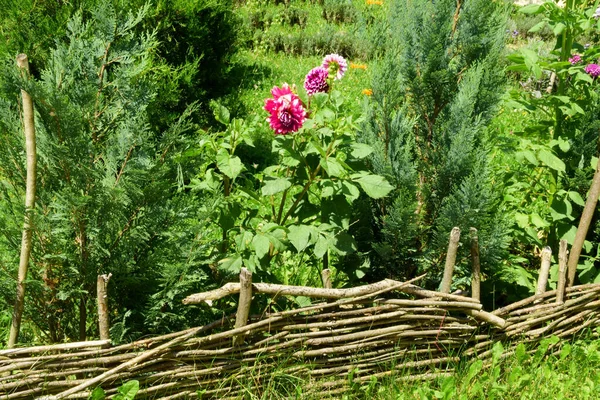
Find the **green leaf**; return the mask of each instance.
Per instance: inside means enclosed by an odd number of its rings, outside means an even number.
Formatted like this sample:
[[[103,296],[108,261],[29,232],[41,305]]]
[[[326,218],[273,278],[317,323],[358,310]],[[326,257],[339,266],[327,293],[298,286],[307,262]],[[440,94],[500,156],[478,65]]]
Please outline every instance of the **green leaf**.
[[[243,265],[243,261],[241,255],[234,255],[234,256],[223,259],[218,262],[220,264],[220,268],[228,272],[236,274],[240,272]]]
[[[539,13],[542,9],[541,5],[537,4],[531,4],[521,8],[518,10],[520,13],[529,14],[531,14],[530,15]]]
[[[382,176],[371,174],[353,174],[353,180],[358,183],[368,196],[375,199],[384,197],[388,195],[390,191],[394,189],[394,187],[388,183],[386,179]]]
[[[132,380],[127,382],[118,388],[118,395],[112,399],[119,400],[134,400],[135,396],[139,390],[139,381],[135,380]]]
[[[541,21],[532,27],[528,32],[530,33],[534,33],[539,31],[546,25],[546,21]]]
[[[538,152],[538,157],[541,162],[550,168],[559,172],[565,172],[566,167],[564,162],[556,156],[546,149],[543,149]]]
[[[252,240],[252,245],[254,249],[256,254],[259,258],[263,258],[266,254],[268,254],[270,247],[270,242],[268,238],[264,235],[262,234],[256,234]]]
[[[576,204],[581,206],[585,206],[585,202],[581,195],[577,192],[573,191],[569,191],[568,194],[572,201]]]
[[[282,192],[289,188],[292,184],[288,179],[284,178],[275,178],[275,179],[267,177],[265,180],[265,185],[261,189],[262,195],[267,196]]]
[[[580,106],[575,102],[573,102],[570,104],[572,109],[573,110],[577,113],[584,115],[585,113],[585,112],[581,106]]]
[[[230,156],[229,152],[224,149],[220,149],[216,156],[217,166],[220,171],[231,179],[235,179],[241,172],[244,168],[243,164],[240,158],[236,156]]]
[[[326,171],[329,176],[336,177],[340,177],[344,175],[345,171],[341,164],[334,158],[329,157],[325,159],[321,159],[320,166]]]
[[[528,161],[533,165],[536,166],[538,165],[538,161],[535,155],[532,151],[528,150],[525,150],[519,153],[520,154]]]
[[[330,242],[330,236],[329,234],[323,235],[320,234],[315,244],[314,249],[314,253],[317,258],[322,258],[325,254],[329,248]]]
[[[210,105],[213,110],[213,114],[216,120],[221,123],[225,125],[228,125],[230,121],[230,113],[228,109],[215,101],[211,101]]]
[[[370,145],[362,143],[353,143],[351,146],[351,150],[350,154],[355,158],[361,159],[366,157],[370,155],[374,150]]]
[[[105,400],[106,396],[106,394],[104,390],[100,387],[98,386],[93,390],[88,399],[89,400]]]
[[[587,74],[582,72],[578,72],[576,75],[575,79],[579,81],[583,81],[591,84],[593,83],[593,79]]]
[[[289,232],[287,236],[289,240],[299,253],[303,251],[308,245],[310,243],[311,227],[304,225],[293,225],[289,227]]]
[[[571,245],[573,244],[577,231],[577,227],[573,225],[570,225],[569,228],[560,238],[565,240]]]
[[[553,31],[556,36],[558,36],[563,32],[566,27],[566,25],[561,22],[559,22],[553,27]]]
[[[346,198],[348,202],[352,203],[355,200],[360,196],[360,192],[358,188],[351,182],[347,181],[343,181],[342,184],[342,192]]]
[[[345,232],[340,232],[335,236],[335,240],[333,244],[336,251],[339,255],[346,255],[352,253],[356,251],[356,245],[354,240],[351,235]]]

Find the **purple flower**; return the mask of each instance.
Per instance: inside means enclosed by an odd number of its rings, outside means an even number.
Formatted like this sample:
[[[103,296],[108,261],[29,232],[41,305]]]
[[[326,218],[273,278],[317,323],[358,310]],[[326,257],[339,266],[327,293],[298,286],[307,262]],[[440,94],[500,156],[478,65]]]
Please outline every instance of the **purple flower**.
[[[600,7],[598,7],[595,11],[595,12],[592,17],[596,19],[600,18]]]
[[[302,103],[298,97],[291,89],[287,83],[284,83],[282,87],[274,87],[271,92],[274,98],[266,99],[264,109],[271,114],[266,120],[269,122],[270,126],[275,132],[275,134],[280,134],[284,135],[288,133],[298,131],[302,126],[306,118],[306,112]]]
[[[335,79],[341,79],[347,69],[347,63],[344,58],[337,54],[330,54],[324,57],[322,67],[328,70],[330,76],[335,77]]]
[[[327,92],[329,88],[327,81],[328,76],[329,72],[326,68],[320,66],[312,69],[306,76],[304,84],[304,88],[306,89],[308,95],[312,95],[316,93]]]
[[[592,63],[593,64],[588,64],[585,68],[585,72],[592,76],[594,78],[599,76],[600,74],[600,66]]]
[[[578,63],[582,60],[580,55],[576,54],[575,54],[567,60],[573,65],[577,64]]]
[[[519,31],[515,29],[514,31],[513,29],[512,36],[513,38],[517,38],[515,37],[519,36]]]

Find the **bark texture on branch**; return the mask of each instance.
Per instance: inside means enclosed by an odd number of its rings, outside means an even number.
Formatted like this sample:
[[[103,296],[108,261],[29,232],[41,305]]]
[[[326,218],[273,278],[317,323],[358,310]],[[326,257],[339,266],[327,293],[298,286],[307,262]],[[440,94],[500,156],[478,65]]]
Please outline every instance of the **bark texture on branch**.
[[[8,347],[11,348],[17,343],[24,306],[25,286],[32,243],[31,238],[32,234],[35,205],[36,179],[36,144],[34,114],[33,102],[31,97],[23,88],[21,91],[23,106],[23,119],[27,164],[26,190],[24,219],[18,275],[16,297],[11,327],[9,336]],[[24,76],[29,78],[29,64],[27,55],[23,54],[19,54],[16,61]]]

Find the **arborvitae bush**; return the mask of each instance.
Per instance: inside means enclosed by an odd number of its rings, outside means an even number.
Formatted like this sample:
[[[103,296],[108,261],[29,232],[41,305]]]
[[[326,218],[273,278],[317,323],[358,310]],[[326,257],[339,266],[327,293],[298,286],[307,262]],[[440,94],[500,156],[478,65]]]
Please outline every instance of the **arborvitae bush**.
[[[356,227],[374,240],[361,244],[361,250],[370,254],[372,274],[409,277],[420,271],[430,271],[429,280],[439,282],[450,230],[458,225],[462,232],[456,280],[460,286],[465,286],[469,277],[469,230],[471,226],[478,228],[483,268],[486,275],[492,275],[507,246],[507,225],[504,221],[499,188],[487,166],[488,142],[486,128],[496,109],[503,87],[503,71],[496,66],[503,50],[507,15],[502,3],[480,0],[457,3],[453,0],[415,2],[399,0],[392,5],[383,55],[378,63],[372,84],[373,93],[361,139],[378,148],[371,161],[375,171],[387,175],[397,188],[396,194],[383,201],[372,202],[362,208],[362,214]]]
[[[189,144],[185,138],[194,128],[187,111],[167,129],[156,134],[149,125],[149,110],[161,88],[159,77],[166,66],[155,58],[156,38],[151,32],[135,32],[148,10],[142,7],[137,14],[122,14],[108,3],[91,10],[87,18],[79,11],[69,20],[66,38],[48,50],[49,58],[38,79],[25,80],[19,75],[12,56],[3,62],[0,77],[0,161],[1,190],[0,203],[1,248],[8,248],[14,254],[18,254],[20,232],[23,220],[22,199],[25,186],[25,159],[19,111],[19,87],[32,94],[36,111],[38,159],[38,182],[30,275],[27,287],[26,314],[51,341],[75,340],[96,334],[95,298],[96,276],[102,273],[113,273],[110,288],[111,317],[121,321],[124,312],[129,311],[129,334],[142,333],[146,307],[158,307],[167,312],[181,299],[172,281],[173,271],[186,272],[181,286],[204,287],[211,271],[202,261],[196,261],[196,251],[206,252],[193,246],[195,236],[201,231],[201,216],[196,215],[195,197],[183,197],[177,193],[177,175],[183,177],[192,159],[183,157],[182,153]],[[170,286],[168,295],[151,298],[160,284]],[[8,305],[14,295],[13,289],[1,292]]]

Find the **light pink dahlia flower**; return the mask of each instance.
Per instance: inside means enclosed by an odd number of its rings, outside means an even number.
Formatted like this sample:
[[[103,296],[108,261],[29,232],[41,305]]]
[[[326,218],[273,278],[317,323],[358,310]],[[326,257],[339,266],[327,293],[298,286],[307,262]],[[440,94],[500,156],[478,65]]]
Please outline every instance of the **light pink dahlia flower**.
[[[344,58],[337,54],[330,54],[324,57],[322,67],[328,70],[330,75],[334,77],[338,80],[342,78],[347,69],[347,63]]]

